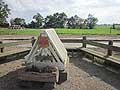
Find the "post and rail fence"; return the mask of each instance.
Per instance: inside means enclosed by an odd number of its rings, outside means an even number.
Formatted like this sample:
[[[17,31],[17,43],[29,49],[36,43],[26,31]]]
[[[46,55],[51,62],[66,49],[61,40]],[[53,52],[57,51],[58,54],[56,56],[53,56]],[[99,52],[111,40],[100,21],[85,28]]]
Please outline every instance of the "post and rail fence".
[[[108,40],[108,44],[100,43],[101,42],[96,42],[96,40],[94,41],[95,40],[90,40],[85,37],[87,36],[83,36],[83,38],[82,39],[78,38],[61,38],[61,41],[64,43],[82,43],[82,47],[77,49],[80,49],[81,51],[85,51],[83,52],[91,54],[94,56],[101,57],[99,58],[106,59],[110,59],[108,60],[113,61],[116,63],[120,64],[120,60],[117,59],[117,61],[114,61],[114,59],[114,57],[112,57],[113,53],[113,51],[118,52],[120,52],[120,47],[114,46],[113,47],[114,40]],[[91,50],[90,52],[88,48],[87,50],[87,45],[90,45],[102,48],[107,49],[107,54],[103,56],[102,56],[98,54],[95,53],[97,52],[93,52],[92,54]],[[23,40],[19,42],[4,43],[0,44],[0,48],[14,46],[25,44],[28,44],[32,42],[29,40]]]
[[[120,52],[120,47],[116,46],[113,46],[113,44],[114,40],[107,40],[108,42],[108,44],[100,43],[93,40],[87,40],[86,36],[82,36],[84,37],[81,39],[77,39],[73,38],[75,39],[70,38],[72,39],[68,38],[64,38],[60,40],[64,43],[82,43],[82,48],[86,48],[88,44],[89,45],[90,45],[102,48],[107,49],[107,55],[105,56],[112,56],[112,51]],[[99,41],[99,40],[98,39],[98,41]],[[101,40],[100,39],[100,41],[101,41]]]
[[[85,48],[87,47],[87,44],[90,45],[102,48],[107,49],[107,56],[112,56],[112,51],[120,52],[120,47],[114,46],[113,45],[114,41],[113,40],[109,40],[108,42],[108,46],[107,44],[100,43],[93,40],[87,40],[86,36],[82,36],[84,37],[82,39],[74,38],[75,39],[69,38],[61,38],[61,41],[64,43],[82,43],[82,47]],[[32,42],[29,40],[24,40],[22,41],[16,42],[4,43],[0,43],[0,48],[7,47],[16,46],[17,45],[28,44]]]

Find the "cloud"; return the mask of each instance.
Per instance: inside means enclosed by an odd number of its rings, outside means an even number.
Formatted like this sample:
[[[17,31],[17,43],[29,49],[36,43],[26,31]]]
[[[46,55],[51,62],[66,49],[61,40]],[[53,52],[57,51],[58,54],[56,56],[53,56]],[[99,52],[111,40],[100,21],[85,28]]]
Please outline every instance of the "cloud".
[[[44,16],[52,14],[56,12],[64,12],[69,16],[75,15],[76,14],[83,18],[86,18],[89,13],[93,14],[93,15],[99,19],[99,22],[97,23],[111,23],[111,24],[115,22],[116,23],[120,23],[120,0],[5,0],[5,1],[9,6],[11,9],[11,13],[10,18],[15,17],[22,17],[26,19],[28,23],[32,18],[32,16],[38,12],[42,14]]]

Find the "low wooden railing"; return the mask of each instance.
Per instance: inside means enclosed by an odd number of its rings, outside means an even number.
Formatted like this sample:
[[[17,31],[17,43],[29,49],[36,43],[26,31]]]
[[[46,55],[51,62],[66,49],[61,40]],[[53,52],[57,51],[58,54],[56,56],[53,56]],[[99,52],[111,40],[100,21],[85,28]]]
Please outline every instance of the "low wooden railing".
[[[85,36],[81,39],[69,39],[71,38],[65,39],[65,38],[60,40],[64,43],[82,43],[82,47],[85,48],[88,46],[86,45],[90,45],[102,48],[107,49],[107,56],[112,56],[112,51],[120,52],[120,47],[114,46],[113,47],[114,40],[108,40],[108,44],[104,44],[99,42],[96,42],[92,40],[87,40],[86,36]]]
[[[112,51],[120,52],[120,47],[114,46],[113,47],[114,40],[108,40],[108,44],[105,44],[97,42],[93,40],[87,40],[86,36],[85,36],[81,39],[77,38],[71,39],[73,38],[61,38],[61,41],[64,43],[82,43],[82,47],[85,48],[86,48],[88,44],[94,46],[96,46],[102,48],[107,49],[107,54],[108,56],[112,56]],[[31,41],[29,40],[22,40],[24,41],[14,42],[0,44],[0,48],[5,47],[7,47],[19,45],[31,43]]]
[[[109,60],[107,61],[112,61],[114,63],[118,63],[116,64],[120,65],[120,60],[116,59],[117,58],[112,57],[113,51],[118,52],[120,52],[120,47],[114,46],[113,47],[114,40],[108,40],[108,44],[104,44],[99,42],[97,42],[93,40],[88,40],[85,35],[82,39],[78,38],[73,38],[75,39],[71,38],[61,38],[61,41],[64,43],[82,43],[82,47],[78,49],[85,51],[87,53],[89,53],[93,55],[94,56],[96,56],[106,60],[106,61]],[[24,40],[17,42],[13,42],[0,44],[0,48],[5,47],[9,47],[13,46],[26,44],[30,44],[32,42],[29,40]],[[87,49],[87,45],[90,45],[102,48],[107,49],[107,54],[106,55],[104,54],[105,55],[100,55],[98,51],[98,53],[95,52],[91,52],[91,51]]]
[[[28,44],[32,41],[28,40],[24,40],[24,41],[15,42],[5,43],[0,44],[0,48],[7,47],[9,47],[19,45]]]

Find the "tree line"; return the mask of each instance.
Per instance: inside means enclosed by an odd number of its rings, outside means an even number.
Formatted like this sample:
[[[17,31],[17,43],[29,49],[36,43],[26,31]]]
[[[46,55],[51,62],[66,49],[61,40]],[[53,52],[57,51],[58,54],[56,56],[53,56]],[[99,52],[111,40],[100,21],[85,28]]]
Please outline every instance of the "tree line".
[[[53,15],[49,15],[44,18],[40,13],[37,13],[37,14],[33,16],[32,21],[30,23],[26,23],[25,19],[23,18],[18,18],[20,17],[13,18],[10,20],[10,24],[13,25],[18,25],[23,26],[27,28],[69,28],[76,29],[74,28],[85,29],[83,28],[88,29],[93,29],[98,21],[98,19],[91,14],[90,13],[86,19],[81,18],[77,15],[76,15],[69,17],[63,12],[61,13],[54,13]],[[8,23],[7,22],[6,18],[7,20],[9,13],[10,15],[10,9],[9,9],[7,4],[4,2],[2,1],[4,0],[0,0],[0,24]]]
[[[11,25],[19,25],[29,28],[69,28],[76,29],[74,28],[85,29],[93,29],[96,24],[98,21],[98,19],[93,16],[94,15],[89,14],[87,19],[80,18],[80,17],[76,15],[69,18],[68,17],[64,12],[60,13],[55,13],[52,15],[46,16],[44,19],[43,16],[39,13],[37,13],[37,14],[33,16],[33,19],[30,23],[26,24],[25,19],[21,18],[17,18],[13,19],[10,20]]]

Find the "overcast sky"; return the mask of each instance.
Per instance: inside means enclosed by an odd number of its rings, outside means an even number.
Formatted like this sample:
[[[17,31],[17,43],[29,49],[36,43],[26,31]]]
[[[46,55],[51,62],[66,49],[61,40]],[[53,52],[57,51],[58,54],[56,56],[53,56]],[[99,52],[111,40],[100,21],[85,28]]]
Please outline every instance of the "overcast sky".
[[[30,22],[32,18],[32,16],[36,14],[37,12],[41,13],[41,15],[45,17],[47,15],[49,15],[58,12],[65,12],[69,17],[73,15],[77,15],[82,18],[87,18],[87,16],[90,12],[92,14],[99,19],[99,24],[103,24],[105,23],[107,24],[120,23],[120,0],[5,0],[5,1],[9,6],[10,10],[11,8],[11,13],[10,18],[21,17],[21,18],[25,18],[27,22]]]

